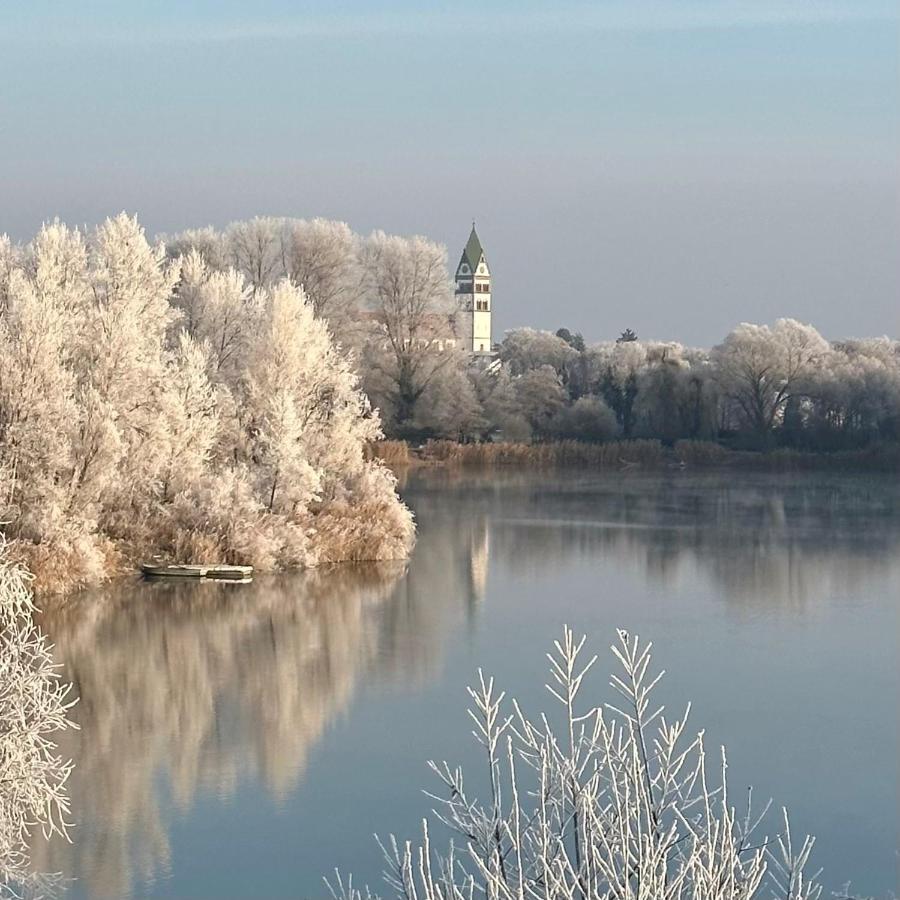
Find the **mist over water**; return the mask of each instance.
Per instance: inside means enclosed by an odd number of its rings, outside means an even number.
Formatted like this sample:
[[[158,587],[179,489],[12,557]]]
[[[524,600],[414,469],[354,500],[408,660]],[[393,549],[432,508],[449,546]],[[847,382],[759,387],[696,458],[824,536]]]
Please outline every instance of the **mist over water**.
[[[693,700],[693,728],[706,728],[709,748],[727,743],[734,800],[752,783],[756,798],[788,806],[796,832],[812,831],[828,890],[851,880],[857,893],[885,894],[897,888],[897,608],[900,597],[900,488],[895,479],[820,475],[765,475],[470,473],[414,470],[400,485],[419,522],[419,541],[409,565],[352,566],[260,579],[249,585],[130,582],[85,594],[42,620],[80,700],[73,713],[81,729],[65,734],[62,752],[77,762],[71,781],[74,843],[34,841],[35,867],[71,878],[69,897],[275,897],[324,895],[321,878],[337,866],[381,890],[381,862],[372,832],[414,838],[431,804],[420,789],[436,787],[424,764],[431,757],[465,764],[478,785],[480,757],[468,733],[465,688],[481,665],[530,710],[547,708],[544,652],[567,622],[602,654],[587,696],[607,700],[608,646],[621,626],[654,640],[656,665],[668,670],[659,694],[676,712]]]

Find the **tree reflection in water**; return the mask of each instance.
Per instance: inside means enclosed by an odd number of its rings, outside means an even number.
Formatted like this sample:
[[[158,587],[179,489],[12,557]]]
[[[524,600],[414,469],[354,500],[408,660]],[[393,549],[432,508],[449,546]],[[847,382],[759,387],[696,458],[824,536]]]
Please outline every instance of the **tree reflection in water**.
[[[80,699],[75,715],[81,730],[68,736],[63,750],[77,761],[70,788],[77,827],[73,844],[36,842],[35,866],[79,874],[93,895],[124,896],[135,877],[146,880],[165,871],[169,854],[167,827],[160,814],[160,777],[166,777],[178,808],[188,810],[199,791],[211,791],[226,799],[244,778],[259,778],[275,798],[285,797],[301,777],[308,750],[332,719],[346,709],[359,677],[377,663],[381,627],[375,614],[403,573],[403,565],[379,564],[261,580],[251,585],[177,582],[116,586],[78,598],[43,619],[67,678],[71,680]]]
[[[707,577],[723,599],[749,611],[758,604],[780,609],[801,608],[819,596],[852,589],[895,566],[900,544],[900,485],[891,479],[812,475],[694,474],[584,476],[580,474],[495,471],[490,474],[451,469],[412,475],[408,487],[416,493],[416,511],[422,522],[444,521],[452,529],[463,522],[480,521],[489,525],[491,565],[541,576],[581,560],[606,560],[669,588]]]

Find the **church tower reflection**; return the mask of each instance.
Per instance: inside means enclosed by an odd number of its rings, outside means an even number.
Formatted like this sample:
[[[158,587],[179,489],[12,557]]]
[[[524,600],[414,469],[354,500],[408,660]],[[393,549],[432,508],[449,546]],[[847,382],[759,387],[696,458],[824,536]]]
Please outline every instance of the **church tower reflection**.
[[[470,611],[474,611],[485,599],[487,583],[490,548],[490,538],[488,521],[485,516],[480,516],[472,527],[468,540],[469,558],[469,587]]]

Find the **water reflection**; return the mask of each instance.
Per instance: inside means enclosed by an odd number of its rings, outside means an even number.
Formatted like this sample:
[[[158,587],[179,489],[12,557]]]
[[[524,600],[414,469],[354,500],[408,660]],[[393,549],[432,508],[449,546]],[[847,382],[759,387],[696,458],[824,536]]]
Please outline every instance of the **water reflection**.
[[[474,552],[468,547],[473,568],[485,569],[488,546],[493,566],[543,576],[580,562],[608,560],[648,580],[671,588],[705,576],[715,584],[721,597],[749,611],[758,604],[778,609],[802,609],[821,595],[850,591],[896,567],[900,541],[900,486],[894,480],[812,476],[642,476],[594,478],[558,474],[544,479],[525,473],[474,474],[446,471],[411,475],[409,489],[415,493],[420,517],[429,522],[446,521],[448,533],[454,533],[456,522],[479,520],[486,523],[482,545],[486,560],[476,562]]]
[[[509,473],[476,474],[435,471],[411,473],[402,485],[419,521],[419,542],[410,565],[353,566],[258,580],[252,584],[130,583],[85,595],[42,617],[65,673],[81,698],[74,715],[82,730],[67,735],[61,751],[77,761],[71,784],[74,844],[35,842],[34,866],[78,879],[74,895],[123,897],[139,886],[143,894],[194,895],[179,885],[173,866],[173,825],[207,797],[233,812],[247,801],[240,789],[259,786],[280,804],[290,804],[306,774],[310,753],[335,721],[347,717],[362,686],[406,690],[446,682],[454,698],[470,673],[443,673],[442,662],[452,643],[463,641],[495,596],[516,596],[515,580],[525,577],[565,585],[561,572],[579,565],[608,565],[650,583],[671,587],[706,579],[731,609],[749,613],[758,608],[805,616],[820,596],[860,587],[890,571],[900,584],[900,489],[893,481],[810,477],[729,479],[690,476],[592,478]],[[402,744],[407,722],[384,722]],[[518,627],[528,628],[529,611],[516,612]],[[370,831],[345,839],[370,843]],[[302,874],[317,886],[320,872]],[[347,784],[365,776],[348,770]]]
[[[359,677],[374,664],[381,627],[378,610],[403,573],[402,566],[347,567],[298,578],[267,578],[249,586],[168,582],[122,586],[90,594],[43,618],[61,661],[80,698],[75,717],[80,727],[61,748],[78,762],[70,786],[78,827],[73,845],[37,843],[34,863],[43,870],[77,872],[92,895],[125,896],[136,877],[144,881],[166,870],[170,853],[167,824],[160,813],[163,779],[178,809],[189,810],[199,791],[211,791],[226,801],[242,779],[259,780],[275,798],[287,797],[302,775],[308,751],[330,721],[348,707]],[[420,661],[398,659],[397,672],[415,671]]]

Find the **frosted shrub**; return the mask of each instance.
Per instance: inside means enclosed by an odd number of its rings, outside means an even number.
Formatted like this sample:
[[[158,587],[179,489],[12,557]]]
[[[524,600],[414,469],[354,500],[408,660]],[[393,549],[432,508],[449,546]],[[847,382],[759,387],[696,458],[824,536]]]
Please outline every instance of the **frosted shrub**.
[[[334,500],[316,516],[316,532],[315,549],[317,562],[399,560],[407,557],[413,528],[407,509],[396,502],[396,477],[384,467],[362,469],[350,490],[344,492],[343,498]]]
[[[31,621],[33,607],[27,576],[22,568],[10,562],[4,545],[0,543],[0,897],[18,897],[26,890],[41,893],[41,880],[29,873],[28,840],[34,829],[41,828],[45,835],[66,833],[68,808],[66,783],[72,767],[57,754],[54,735],[69,725],[67,717],[69,687],[60,681],[47,641]]]
[[[407,900],[441,898],[581,898],[585,900],[691,898],[706,900],[739,900],[775,896],[790,900],[816,900],[822,889],[805,871],[814,840],[792,841],[786,811],[774,824],[777,832],[767,837],[761,833],[768,807],[754,814],[748,797],[746,812],[739,815],[728,796],[725,757],[708,760],[702,732],[688,732],[688,711],[671,721],[651,699],[662,674],[651,671],[650,647],[622,631],[612,649],[620,667],[610,682],[619,700],[595,708],[579,703],[583,680],[597,658],[582,659],[582,645],[567,628],[549,658],[551,679],[547,689],[558,706],[557,713],[530,719],[514,700],[508,712],[501,692],[480,673],[477,687],[469,689],[474,735],[484,749],[488,772],[487,796],[481,800],[469,791],[460,768],[430,763],[444,788],[435,816],[457,836],[443,853],[434,849],[427,820],[421,845],[391,839],[383,847],[388,868],[384,876],[394,895]],[[339,900],[359,900],[364,894],[339,876],[331,891]]]

